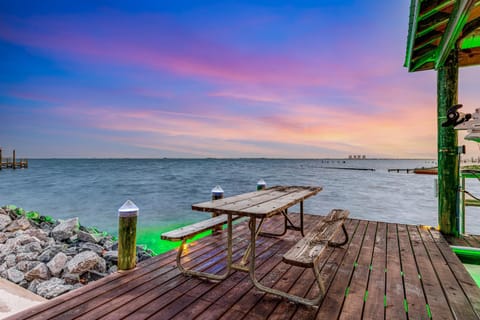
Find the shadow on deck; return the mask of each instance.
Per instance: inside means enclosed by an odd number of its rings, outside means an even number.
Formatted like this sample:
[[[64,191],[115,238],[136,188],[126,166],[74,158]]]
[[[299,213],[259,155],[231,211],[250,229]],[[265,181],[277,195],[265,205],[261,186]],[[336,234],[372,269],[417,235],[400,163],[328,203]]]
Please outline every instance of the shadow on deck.
[[[175,267],[175,250],[142,262],[132,271],[114,274],[38,306],[15,315],[12,319],[155,319],[316,319],[476,319],[480,319],[480,290],[439,232],[417,226],[350,219],[345,224],[352,240],[343,248],[328,248],[327,257],[322,264],[321,275],[325,279],[327,294],[318,309],[297,305],[280,298],[259,292],[252,286],[247,273],[235,271],[224,281],[213,283],[183,276]],[[257,245],[257,277],[262,283],[299,295],[311,297],[315,295],[314,275],[311,270],[291,266],[281,262],[282,255],[301,237],[298,232],[289,231],[286,236],[279,238],[259,238]],[[225,267],[225,233],[215,236],[209,236],[189,245],[185,265],[220,273]],[[247,223],[241,223],[234,228],[234,258],[239,259],[248,243],[249,235]],[[283,223],[280,217],[270,219],[265,227],[271,231]],[[306,227],[315,225],[320,216],[305,215]]]

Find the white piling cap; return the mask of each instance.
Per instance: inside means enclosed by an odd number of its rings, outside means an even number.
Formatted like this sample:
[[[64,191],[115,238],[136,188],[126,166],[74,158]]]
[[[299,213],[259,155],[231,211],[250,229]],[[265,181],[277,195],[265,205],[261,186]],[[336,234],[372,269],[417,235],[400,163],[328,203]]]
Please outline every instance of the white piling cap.
[[[216,185],[212,190],[211,192],[216,194],[220,193],[224,193],[224,190],[219,186],[221,185]]]
[[[138,216],[139,208],[130,200],[128,200],[119,208],[118,213],[120,217],[127,217]]]
[[[266,181],[265,183],[264,179],[260,179],[257,183],[257,185],[266,185]]]

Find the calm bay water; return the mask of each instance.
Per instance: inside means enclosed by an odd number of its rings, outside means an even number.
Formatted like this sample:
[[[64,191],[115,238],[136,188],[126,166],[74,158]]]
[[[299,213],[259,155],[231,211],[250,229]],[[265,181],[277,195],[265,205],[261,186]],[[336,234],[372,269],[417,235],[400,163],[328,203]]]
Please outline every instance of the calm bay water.
[[[411,168],[434,165],[432,160],[291,160],[256,159],[93,159],[32,159],[27,170],[0,170],[0,205],[12,204],[58,218],[79,217],[81,224],[116,234],[117,230],[117,209],[128,199],[133,200],[140,209],[139,232],[158,236],[163,231],[208,218],[210,214],[191,211],[191,204],[208,200],[212,188],[218,184],[224,189],[226,196],[255,190],[256,183],[261,177],[270,185],[310,185],[321,186],[325,189],[316,196],[305,201],[305,209],[307,213],[326,214],[333,208],[344,208],[350,210],[351,217],[401,223],[437,225],[437,202],[434,189],[435,176],[386,172],[390,168]],[[467,232],[480,234],[480,209],[467,207]],[[467,189],[474,194],[480,195],[480,182],[468,180]],[[331,167],[354,168],[374,168],[374,171],[340,170]]]

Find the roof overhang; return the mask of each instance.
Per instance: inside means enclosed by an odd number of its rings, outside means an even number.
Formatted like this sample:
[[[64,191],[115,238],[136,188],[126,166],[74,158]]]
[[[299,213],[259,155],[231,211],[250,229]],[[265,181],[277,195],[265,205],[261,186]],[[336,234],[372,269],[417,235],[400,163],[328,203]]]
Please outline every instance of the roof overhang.
[[[411,0],[409,26],[405,64],[410,72],[433,69],[437,69],[443,65],[452,49],[457,48],[458,52],[459,66],[466,66],[480,64],[480,0]]]

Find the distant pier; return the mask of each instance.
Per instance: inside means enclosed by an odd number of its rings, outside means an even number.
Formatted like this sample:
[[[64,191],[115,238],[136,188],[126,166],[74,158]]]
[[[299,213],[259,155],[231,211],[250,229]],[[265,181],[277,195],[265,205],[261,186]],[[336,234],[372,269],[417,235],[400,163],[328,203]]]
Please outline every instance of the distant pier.
[[[0,147],[0,170],[5,169],[10,169],[28,168],[28,161],[27,159],[23,159],[17,160],[16,157],[16,152],[17,151],[13,150],[13,157],[11,158],[5,158],[5,160],[2,156],[2,150]]]
[[[401,168],[403,169],[388,169],[388,172],[393,172],[402,173],[400,172],[409,173],[414,173],[414,170],[416,169],[405,169]]]

